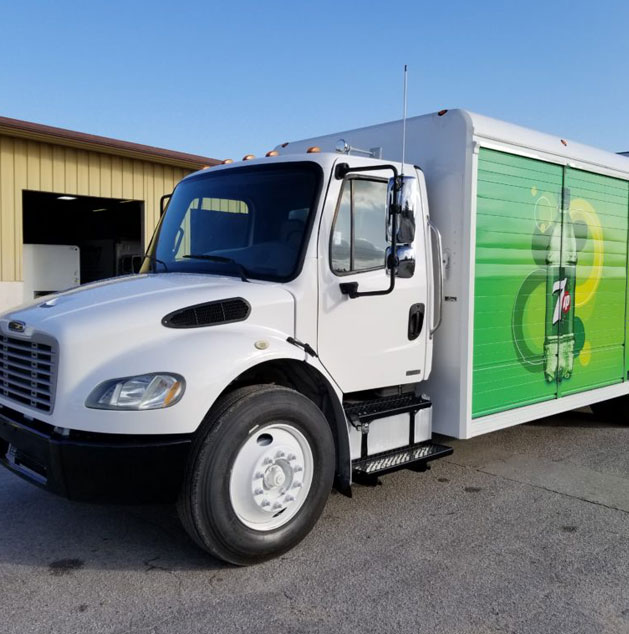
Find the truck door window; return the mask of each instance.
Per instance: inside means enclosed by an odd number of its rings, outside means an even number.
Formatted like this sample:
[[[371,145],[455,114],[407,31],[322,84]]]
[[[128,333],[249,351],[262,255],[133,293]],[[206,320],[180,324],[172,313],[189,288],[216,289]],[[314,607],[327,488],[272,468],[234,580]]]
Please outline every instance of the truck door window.
[[[351,178],[344,182],[331,235],[330,254],[331,268],[337,275],[384,268],[387,243],[385,226],[386,220],[387,182],[373,179]]]

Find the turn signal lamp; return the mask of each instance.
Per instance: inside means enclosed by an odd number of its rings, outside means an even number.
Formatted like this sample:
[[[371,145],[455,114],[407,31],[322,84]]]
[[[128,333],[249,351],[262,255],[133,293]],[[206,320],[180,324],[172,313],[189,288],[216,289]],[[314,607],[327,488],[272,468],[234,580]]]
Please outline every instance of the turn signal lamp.
[[[312,146],[307,149],[307,153],[318,153],[321,151],[319,146]]]
[[[233,159],[229,158],[228,159],[224,159],[220,164],[228,164],[233,163]]]
[[[272,150],[268,152],[267,152],[265,156],[268,157],[278,156],[279,154],[280,153],[276,150]]]
[[[243,158],[242,160],[245,161],[247,161],[255,158],[256,157],[252,154],[246,154]]]

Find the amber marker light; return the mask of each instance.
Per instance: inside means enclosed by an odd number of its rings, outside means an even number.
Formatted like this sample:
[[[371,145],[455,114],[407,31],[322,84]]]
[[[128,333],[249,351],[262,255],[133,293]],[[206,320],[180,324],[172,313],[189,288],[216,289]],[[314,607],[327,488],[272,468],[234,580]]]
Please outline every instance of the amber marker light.
[[[242,160],[245,161],[247,161],[255,158],[256,157],[252,154],[246,154],[243,158]]]
[[[227,159],[223,159],[225,160],[221,161],[221,164],[229,164],[233,163],[233,159],[229,158]]]
[[[312,146],[307,149],[307,153],[318,153],[321,151],[319,146]]]
[[[443,109],[437,112],[438,116],[440,116],[440,117],[446,114],[448,111],[447,109]]]
[[[165,408],[171,403],[176,396],[178,396],[181,390],[182,386],[181,382],[177,381],[173,385],[170,389],[165,397],[163,403]]]
[[[561,139],[561,143],[565,146],[567,146],[567,141],[563,139]]]
[[[278,156],[279,154],[280,153],[276,150],[270,150],[272,151],[268,151],[265,156],[268,157]]]

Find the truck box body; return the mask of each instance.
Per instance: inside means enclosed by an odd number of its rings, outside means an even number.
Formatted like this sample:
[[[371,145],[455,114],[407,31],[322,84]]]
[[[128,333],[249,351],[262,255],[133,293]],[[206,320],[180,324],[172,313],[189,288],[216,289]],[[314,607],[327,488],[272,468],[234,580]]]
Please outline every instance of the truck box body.
[[[444,287],[443,324],[435,335],[432,373],[425,390],[433,401],[433,430],[462,439],[628,393],[629,356],[627,352],[627,227],[629,212],[629,160],[624,157],[458,109],[407,119],[406,162],[416,164],[425,174],[431,217],[442,234],[444,249]],[[341,137],[353,148],[371,151],[385,160],[401,160],[402,125],[399,121],[291,143],[282,152],[303,152],[312,144],[331,152]]]

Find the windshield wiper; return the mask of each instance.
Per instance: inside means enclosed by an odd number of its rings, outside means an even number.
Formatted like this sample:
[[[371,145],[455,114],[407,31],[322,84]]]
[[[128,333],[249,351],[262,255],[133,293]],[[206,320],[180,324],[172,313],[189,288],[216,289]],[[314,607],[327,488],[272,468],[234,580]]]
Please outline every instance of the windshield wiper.
[[[164,266],[165,272],[169,272],[168,268],[165,262],[155,257],[155,256],[147,254],[143,256],[143,258],[148,259],[156,263],[162,264]],[[155,270],[155,266],[154,268],[154,272],[158,272]]]
[[[240,277],[243,282],[248,282],[247,275],[247,271],[243,265],[237,261],[233,259],[228,257],[205,254],[190,254],[182,256],[185,258],[204,260],[218,262],[223,263],[227,263],[235,265],[238,269],[240,273]]]

